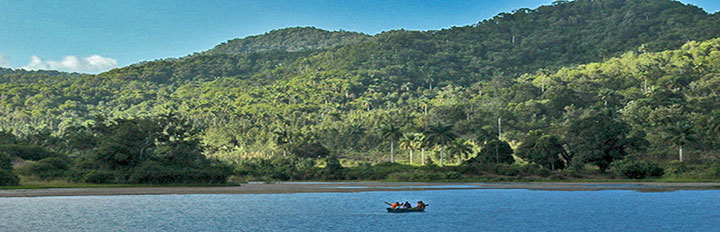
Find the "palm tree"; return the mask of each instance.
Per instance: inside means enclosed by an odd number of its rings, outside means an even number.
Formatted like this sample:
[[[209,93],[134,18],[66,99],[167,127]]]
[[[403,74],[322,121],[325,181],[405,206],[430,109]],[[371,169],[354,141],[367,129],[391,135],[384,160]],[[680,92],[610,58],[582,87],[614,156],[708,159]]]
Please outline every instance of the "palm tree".
[[[717,115],[712,117],[710,124],[710,126],[711,132],[715,135],[715,139],[716,138],[720,137],[720,114]]]
[[[468,140],[464,139],[457,139],[453,141],[452,142],[447,149],[448,149],[448,153],[452,156],[458,158],[458,164],[461,164],[463,159],[470,156],[473,152],[472,145]]]
[[[275,142],[282,150],[284,158],[286,155],[287,157],[287,144],[291,143],[291,138],[290,134],[286,129],[282,128],[278,128],[273,132],[275,136]]]
[[[427,141],[430,146],[438,146],[441,148],[440,159],[440,166],[442,167],[444,164],[444,152],[446,147],[454,140],[455,140],[456,136],[452,131],[453,125],[437,123],[428,128],[427,133],[426,131],[427,137]]]
[[[399,139],[402,135],[402,133],[398,127],[391,123],[389,123],[384,126],[381,130],[382,136],[387,139],[390,140],[391,146],[390,145],[391,157],[391,163],[395,163],[394,154],[394,145],[395,141]]]
[[[411,133],[405,133],[401,139],[400,137],[399,144],[400,148],[403,149],[408,150],[410,155],[410,161],[409,159],[410,164],[412,164],[413,150],[412,144],[413,142],[413,138],[411,138]]]
[[[400,140],[400,147],[404,149],[409,151],[409,163],[412,164],[413,158],[413,154],[414,150],[416,150],[420,148],[424,135],[420,133],[405,133],[401,139]]]
[[[686,123],[680,123],[675,126],[667,129],[670,134],[669,140],[679,146],[679,160],[683,162],[683,146],[687,144],[694,143],[695,141],[695,133],[692,126]]]

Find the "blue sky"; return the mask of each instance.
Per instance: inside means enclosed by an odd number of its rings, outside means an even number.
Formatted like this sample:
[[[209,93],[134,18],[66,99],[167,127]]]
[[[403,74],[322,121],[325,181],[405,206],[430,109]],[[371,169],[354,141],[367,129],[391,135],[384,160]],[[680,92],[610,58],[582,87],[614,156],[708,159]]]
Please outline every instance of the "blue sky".
[[[215,45],[228,40],[262,33],[275,29],[296,26],[314,26],[322,29],[356,31],[372,34],[394,29],[429,30],[472,24],[500,13],[519,8],[532,8],[550,4],[553,0],[469,0],[465,1],[449,0],[276,0],[255,1],[217,0],[196,1],[176,0],[77,0],[67,1],[45,0],[0,0],[0,67],[35,69],[51,69],[94,73],[143,61],[182,56],[209,49]],[[720,10],[720,0],[685,0],[681,2],[697,5],[711,13]]]

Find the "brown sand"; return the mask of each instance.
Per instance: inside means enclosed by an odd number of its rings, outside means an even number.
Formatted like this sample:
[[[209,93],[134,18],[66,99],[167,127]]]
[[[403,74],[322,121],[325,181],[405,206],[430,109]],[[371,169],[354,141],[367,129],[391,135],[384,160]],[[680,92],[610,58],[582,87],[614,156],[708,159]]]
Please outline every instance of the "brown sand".
[[[282,182],[269,184],[261,183],[250,183],[237,186],[211,187],[125,187],[91,188],[64,188],[0,190],[0,197],[28,197],[51,196],[82,196],[105,195],[143,195],[166,194],[266,194],[289,193],[336,192],[390,191],[409,191],[432,190],[463,189],[519,189],[542,190],[578,191],[591,190],[622,190],[655,191],[698,190],[720,189],[720,183],[643,183],[639,182],[629,183],[412,183],[390,182]]]

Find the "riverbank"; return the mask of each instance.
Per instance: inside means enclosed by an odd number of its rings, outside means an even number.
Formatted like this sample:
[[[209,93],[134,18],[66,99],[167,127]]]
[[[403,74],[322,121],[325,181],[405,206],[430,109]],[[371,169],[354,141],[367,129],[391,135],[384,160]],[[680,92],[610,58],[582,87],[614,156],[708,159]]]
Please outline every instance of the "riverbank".
[[[91,196],[114,195],[147,195],[170,194],[267,194],[290,193],[337,192],[393,191],[453,190],[480,189],[519,189],[542,190],[570,191],[610,190],[663,191],[690,190],[720,190],[720,183],[679,183],[637,182],[606,182],[602,183],[586,182],[549,183],[545,182],[531,183],[434,183],[414,182],[410,183],[402,182],[290,182],[268,183],[251,183],[235,186],[204,186],[200,187],[192,186],[165,186],[111,187],[68,188],[2,189],[0,193],[0,197],[30,197],[53,196]]]

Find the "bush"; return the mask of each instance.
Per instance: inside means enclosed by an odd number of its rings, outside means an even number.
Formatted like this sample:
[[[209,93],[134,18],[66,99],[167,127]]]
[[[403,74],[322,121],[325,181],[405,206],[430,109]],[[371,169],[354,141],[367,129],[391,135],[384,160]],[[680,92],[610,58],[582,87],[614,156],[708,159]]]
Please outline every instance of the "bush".
[[[416,170],[416,168],[412,166],[399,164],[395,163],[383,162],[375,165],[371,165],[367,164],[352,168],[347,168],[350,169],[346,171],[347,175],[350,179],[380,180],[387,179],[390,174],[395,173],[401,173]]]
[[[418,170],[414,170],[410,171],[400,172],[391,173],[387,175],[387,180],[394,181],[432,181],[441,179],[440,174],[433,172],[426,172]]]
[[[691,163],[676,161],[672,161],[665,164],[664,167],[666,171],[666,176],[671,177],[678,178],[701,179],[711,179],[720,178],[720,162],[710,163],[691,164]]]
[[[615,161],[611,164],[611,168],[616,175],[634,179],[641,179],[649,177],[658,177],[663,175],[664,169],[657,164],[651,161],[641,160],[630,160],[626,159],[624,160]]]
[[[74,182],[83,183],[106,184],[115,184],[124,183],[125,177],[121,171],[117,171],[96,169],[81,169],[76,166],[67,171],[66,175],[69,181]]]
[[[32,145],[12,144],[4,144],[0,146],[0,153],[6,153],[12,156],[18,157],[25,160],[29,160],[36,161],[50,157],[60,156],[56,153],[50,152],[39,146]]]
[[[39,178],[45,180],[63,177],[66,171],[70,168],[70,164],[66,158],[58,157],[49,157],[36,162],[28,164],[17,169],[17,173],[21,175],[27,176],[31,176]]]
[[[12,159],[10,155],[9,154],[0,152],[0,170],[5,169],[12,169]]]
[[[164,165],[159,163],[151,162],[147,162],[133,169],[128,178],[128,183],[153,184],[190,183],[205,183],[209,184],[214,183],[222,183],[226,182],[227,178],[231,173],[231,169],[224,166],[216,166],[203,169]]]
[[[305,180],[312,179],[319,175],[322,175],[317,167],[316,169],[313,159],[292,156],[290,157],[276,157],[268,159],[261,158],[257,158],[241,161],[236,167],[233,172],[236,176],[245,176],[264,177],[276,180]]]
[[[442,174],[442,178],[448,180],[460,179],[462,177],[461,174],[461,173],[454,171],[448,171],[443,173]]]
[[[344,171],[344,170],[336,156],[332,155],[326,158],[327,162],[326,160],[327,165],[326,166],[322,171],[322,178],[328,180],[340,180],[345,178]]]
[[[499,175],[512,176],[517,176],[520,172],[520,170],[516,167],[512,165],[508,164],[498,164],[494,166],[494,172]]]
[[[0,186],[18,185],[19,183],[19,179],[17,175],[10,170],[8,169],[0,169]]]
[[[461,178],[461,173],[453,171],[439,172],[431,172],[420,170],[412,170],[410,171],[398,172],[392,173],[387,175],[387,180],[394,181],[430,181],[449,180],[453,180]]]
[[[530,164],[526,165],[519,167],[520,175],[525,176],[534,176],[547,177],[551,175],[551,171],[550,170],[540,166],[541,165],[533,164]]]

